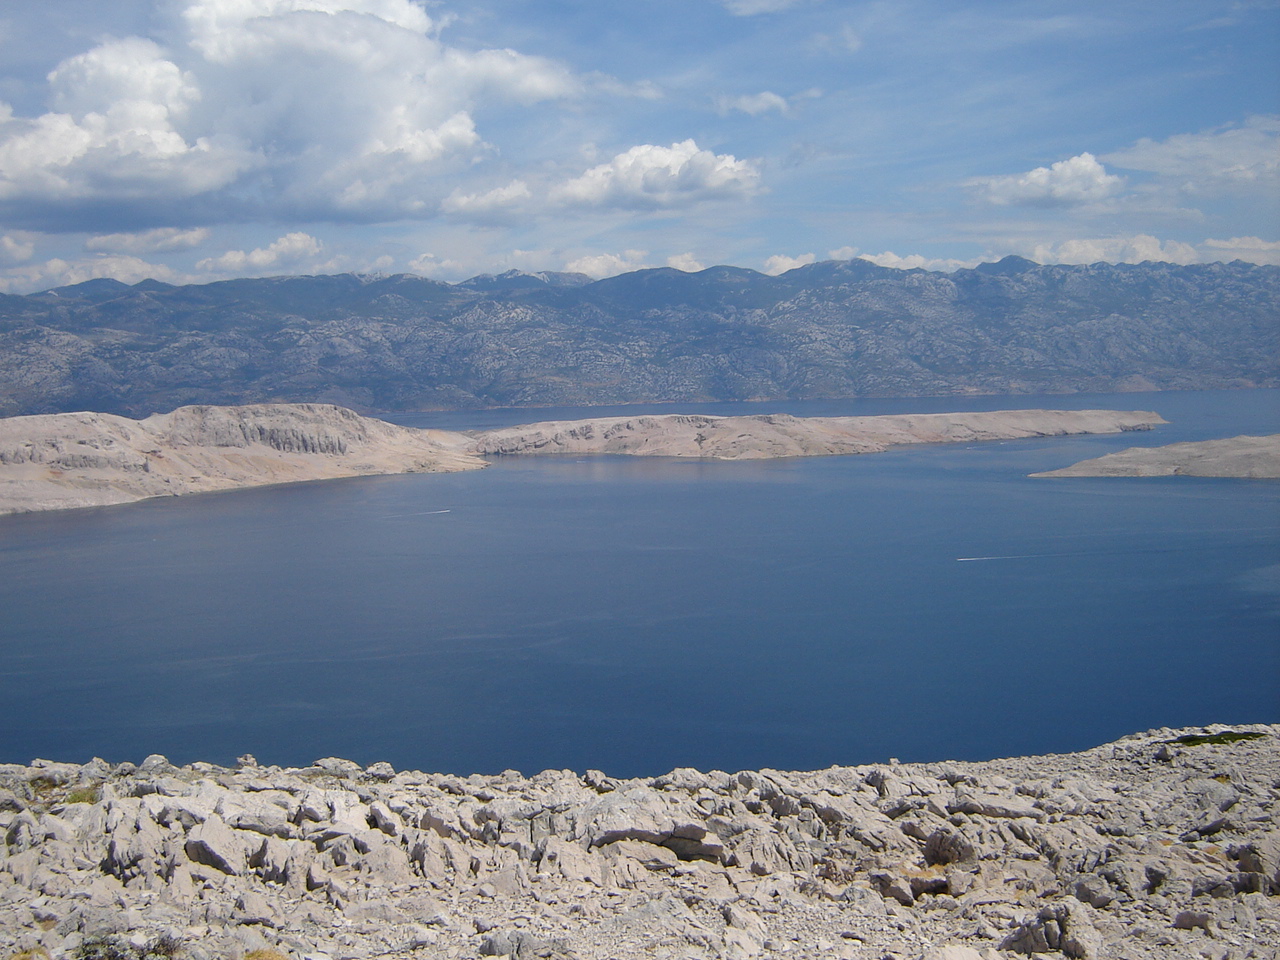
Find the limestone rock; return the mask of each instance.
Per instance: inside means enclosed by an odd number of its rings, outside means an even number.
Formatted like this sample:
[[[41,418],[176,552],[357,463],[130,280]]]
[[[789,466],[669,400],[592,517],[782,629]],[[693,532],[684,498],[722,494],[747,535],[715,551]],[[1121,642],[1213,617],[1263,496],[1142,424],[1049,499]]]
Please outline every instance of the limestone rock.
[[[228,875],[238,875],[244,871],[246,856],[244,844],[216,813],[197,826],[188,834],[184,847],[188,858],[194,862],[212,867]]]
[[[1174,476],[1225,477],[1260,479],[1280,479],[1280,433],[1267,436],[1242,436],[1226,439],[1178,443],[1155,447],[1136,447],[1077,463],[1054,471],[1032,474],[1033,477],[1141,477]],[[1165,746],[1157,759],[1168,759],[1171,753]]]
[[[47,944],[53,960],[70,957],[85,936],[120,936],[140,945],[172,932],[195,960],[270,948],[290,956],[369,957],[416,949],[440,958],[473,956],[486,942],[493,955],[625,960],[655,957],[921,958],[995,959],[995,945],[1009,953],[1198,960],[1207,944],[1215,957],[1269,955],[1280,920],[1273,893],[1280,856],[1280,726],[1248,725],[1243,740],[1212,727],[1163,761],[1153,757],[1178,731],[1156,730],[1074,755],[938,764],[888,764],[807,772],[767,770],[704,774],[688,768],[638,781],[558,772],[461,777],[405,771],[385,780],[343,760],[300,769],[167,763],[0,765],[0,795],[15,798],[0,810],[0,956]],[[1219,817],[1225,821],[1210,837],[1200,832]]]

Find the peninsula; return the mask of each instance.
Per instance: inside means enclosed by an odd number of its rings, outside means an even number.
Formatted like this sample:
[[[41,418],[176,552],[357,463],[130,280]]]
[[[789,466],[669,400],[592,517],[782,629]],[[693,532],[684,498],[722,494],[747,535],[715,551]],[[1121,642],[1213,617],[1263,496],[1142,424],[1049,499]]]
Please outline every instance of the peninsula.
[[[1151,477],[1172,476],[1223,477],[1254,479],[1280,479],[1280,434],[1265,436],[1246,436],[1198,442],[1186,442],[1154,447],[1133,448],[1080,462],[1062,469],[1034,474],[1033,477]]]
[[[976,762],[882,763],[809,772],[677,770],[647,779],[615,779],[599,771],[457,776],[328,758],[302,768],[265,767],[246,754],[235,767],[172,764],[161,755],[134,762],[0,764],[0,956],[77,957],[289,958],[515,958],[519,960],[631,960],[655,958],[833,960],[1012,960],[1019,956],[1146,960],[1271,957],[1280,929],[1280,725],[1150,731],[1079,753]]]
[[[0,419],[0,514],[125,503],[153,497],[207,492],[278,483],[409,472],[449,472],[481,468],[485,462],[466,450],[467,441],[458,434],[400,427],[327,404],[257,404],[235,407],[189,406],[139,421],[109,414],[91,413],[50,414]]]
[[[125,503],[152,497],[214,491],[267,484],[381,474],[460,471],[484,467],[483,455],[594,453],[740,459],[871,453],[902,444],[960,442],[1145,430],[1165,421],[1152,412],[1034,410],[868,417],[800,418],[784,415],[729,417],[666,415],[542,423],[471,434],[400,427],[335,406],[320,404],[258,404],[235,407],[191,406],[137,420],[101,413],[48,414],[0,419],[0,514]]]

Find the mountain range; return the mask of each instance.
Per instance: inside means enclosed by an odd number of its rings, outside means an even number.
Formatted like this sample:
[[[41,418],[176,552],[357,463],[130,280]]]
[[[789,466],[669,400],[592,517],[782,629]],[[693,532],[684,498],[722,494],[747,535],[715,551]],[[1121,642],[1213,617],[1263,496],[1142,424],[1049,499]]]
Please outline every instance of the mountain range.
[[[176,286],[149,279],[132,285],[104,278],[24,296],[0,295],[0,415],[91,410],[137,416],[193,403],[328,402],[366,411],[671,401],[798,399],[1280,386],[1280,267],[1244,263],[1044,265],[1009,257],[952,273],[884,268],[864,260],[818,262],[775,276],[724,265],[689,274],[665,267],[594,281],[582,274],[509,272],[450,284],[414,276],[329,275],[245,279]]]

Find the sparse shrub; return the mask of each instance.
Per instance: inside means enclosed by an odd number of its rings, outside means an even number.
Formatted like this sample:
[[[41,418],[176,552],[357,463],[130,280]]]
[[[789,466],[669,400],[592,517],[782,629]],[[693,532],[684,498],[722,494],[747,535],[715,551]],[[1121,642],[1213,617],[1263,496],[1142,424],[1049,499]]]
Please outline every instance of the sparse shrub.
[[[180,955],[183,945],[180,939],[167,935],[163,935],[151,940],[139,949],[118,936],[98,936],[87,938],[73,955],[74,960],[171,960]]]
[[[68,793],[64,801],[66,803],[97,803],[101,798],[101,787],[98,783],[89,785],[77,787]]]
[[[154,939],[147,944],[143,953],[143,960],[150,960],[154,958],[158,960],[171,960],[181,953],[184,944],[179,938],[168,935],[163,935]]]
[[[289,960],[287,955],[272,949],[265,949],[259,948],[247,952],[244,956],[244,960]]]
[[[137,951],[129,944],[118,937],[110,936],[92,936],[85,939],[76,950],[72,956],[77,960],[137,960],[138,956]]]
[[[10,956],[9,960],[49,960],[50,955],[44,946],[38,946],[34,948],[25,950],[15,953]]]
[[[1264,733],[1252,732],[1225,731],[1215,734],[1190,734],[1181,736],[1164,742],[1186,746],[1215,745],[1225,745],[1242,741],[1261,739],[1265,737]]]

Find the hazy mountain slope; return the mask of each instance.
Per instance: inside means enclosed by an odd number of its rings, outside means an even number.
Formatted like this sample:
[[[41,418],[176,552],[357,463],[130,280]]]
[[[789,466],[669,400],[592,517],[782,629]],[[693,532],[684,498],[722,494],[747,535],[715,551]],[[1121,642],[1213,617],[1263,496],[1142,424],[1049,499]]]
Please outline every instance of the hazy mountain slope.
[[[674,400],[839,397],[1280,385],[1280,268],[1247,264],[1042,266],[1011,258],[952,274],[890,270],[861,260],[815,264],[773,277],[734,267],[714,267],[693,275],[662,267],[591,282],[577,274],[505,274],[452,285],[409,276],[369,279],[351,275],[238,280],[179,288],[148,280],[133,287],[103,279],[26,297],[0,297],[0,414],[88,409],[137,415],[186,403],[333,402],[365,410]]]

